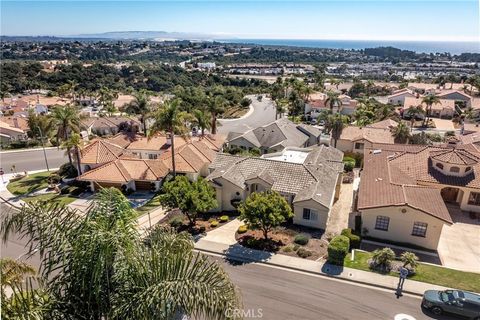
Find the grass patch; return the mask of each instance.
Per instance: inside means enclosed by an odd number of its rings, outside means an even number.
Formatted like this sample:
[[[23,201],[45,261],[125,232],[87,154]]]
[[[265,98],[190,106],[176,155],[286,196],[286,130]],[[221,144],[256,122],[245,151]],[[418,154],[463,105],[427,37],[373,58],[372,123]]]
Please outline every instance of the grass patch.
[[[44,194],[36,196],[23,198],[21,199],[27,203],[29,203],[33,201],[44,201],[55,202],[60,204],[67,205],[71,203],[77,199],[77,198],[66,195],[60,195],[56,193],[52,193],[48,194]]]
[[[459,271],[451,269],[420,263],[416,270],[416,274],[407,279],[423,282],[434,284],[447,287],[476,292],[480,292],[480,274],[476,273]],[[368,261],[371,257],[371,253],[355,251],[355,260],[351,262],[351,253],[348,254],[344,261],[344,266],[347,267],[366,271],[375,272],[369,269]],[[390,272],[390,275],[398,277],[398,274]]]
[[[161,206],[160,199],[161,194],[157,194],[146,203],[142,206],[136,208],[136,212],[137,211],[139,215],[144,214],[157,208],[160,206]]]
[[[22,178],[11,182],[7,185],[7,189],[14,195],[21,195],[42,189],[48,186],[47,178],[53,173],[48,171],[46,172],[42,172],[29,175]]]

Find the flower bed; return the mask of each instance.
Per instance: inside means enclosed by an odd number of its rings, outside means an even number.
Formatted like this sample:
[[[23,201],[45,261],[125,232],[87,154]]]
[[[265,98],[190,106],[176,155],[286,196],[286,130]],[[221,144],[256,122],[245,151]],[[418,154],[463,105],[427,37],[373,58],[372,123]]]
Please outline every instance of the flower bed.
[[[270,232],[268,241],[264,239],[263,234],[260,230],[249,230],[246,232],[241,234],[237,232],[236,237],[237,241],[242,245],[248,248],[277,253],[295,257],[305,258],[311,260],[315,260],[326,257],[328,243],[325,241],[320,239],[319,235],[314,232],[311,234],[300,227],[295,227],[295,229],[285,228],[278,228]],[[309,234],[310,237],[304,246],[294,242],[297,236],[297,243],[300,233],[302,240]],[[302,244],[306,241],[301,241]]]

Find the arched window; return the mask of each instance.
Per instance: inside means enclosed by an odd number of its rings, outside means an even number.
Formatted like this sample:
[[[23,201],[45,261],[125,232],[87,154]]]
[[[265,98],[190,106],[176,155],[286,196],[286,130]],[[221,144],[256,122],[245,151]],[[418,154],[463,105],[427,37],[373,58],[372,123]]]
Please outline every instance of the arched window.
[[[436,168],[437,166],[438,168],[443,170],[444,168],[443,164],[437,162],[436,164]]]
[[[455,166],[453,166],[450,168],[450,172],[454,173],[458,173],[460,172],[460,168]]]
[[[469,172],[472,168],[473,167],[466,167],[465,170],[465,172]]]

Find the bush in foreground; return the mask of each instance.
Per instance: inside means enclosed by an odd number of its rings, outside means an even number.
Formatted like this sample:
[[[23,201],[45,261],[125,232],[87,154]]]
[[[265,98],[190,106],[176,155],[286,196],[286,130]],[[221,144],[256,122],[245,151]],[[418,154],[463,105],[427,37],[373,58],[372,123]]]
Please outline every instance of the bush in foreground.
[[[302,258],[306,258],[312,255],[312,252],[303,248],[299,248],[297,252],[297,255]]]
[[[238,233],[241,234],[245,233],[248,229],[246,225],[241,225],[237,230]]]
[[[300,245],[304,245],[308,244],[308,243],[310,239],[310,235],[301,233],[295,236],[294,241],[295,243]]]
[[[224,215],[219,218],[220,222],[221,222],[223,223],[228,221],[229,219],[230,218],[226,215]]]
[[[332,264],[339,265],[343,265],[345,258],[348,253],[349,247],[349,238],[342,235],[338,235],[333,238],[330,242],[328,246],[328,262]]]
[[[351,228],[347,228],[342,230],[341,235],[345,236],[349,238],[350,247],[349,250],[354,249],[356,249],[360,248],[360,244],[361,240],[360,236],[357,235],[352,233],[352,229]]]
[[[388,248],[384,248],[382,249],[378,249],[372,252],[372,259],[370,265],[371,268],[381,272],[385,272],[386,273],[390,271],[391,269],[391,264],[392,262],[395,258],[395,254],[392,249]]]

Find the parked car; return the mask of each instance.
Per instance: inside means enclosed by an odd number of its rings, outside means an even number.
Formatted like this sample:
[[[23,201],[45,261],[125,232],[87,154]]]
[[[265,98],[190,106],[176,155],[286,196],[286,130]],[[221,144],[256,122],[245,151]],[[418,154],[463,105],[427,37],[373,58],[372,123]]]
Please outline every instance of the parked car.
[[[444,313],[450,313],[476,320],[480,320],[480,295],[469,292],[457,290],[447,290],[443,291],[433,290],[426,290],[423,296],[422,306],[437,315]]]

